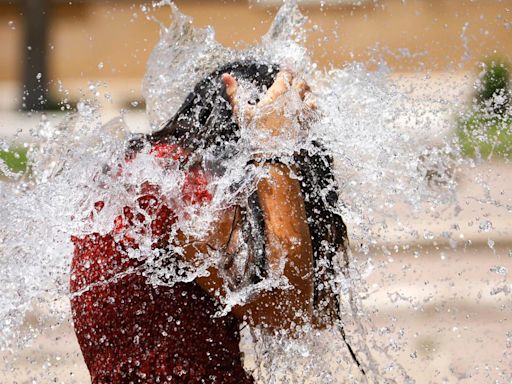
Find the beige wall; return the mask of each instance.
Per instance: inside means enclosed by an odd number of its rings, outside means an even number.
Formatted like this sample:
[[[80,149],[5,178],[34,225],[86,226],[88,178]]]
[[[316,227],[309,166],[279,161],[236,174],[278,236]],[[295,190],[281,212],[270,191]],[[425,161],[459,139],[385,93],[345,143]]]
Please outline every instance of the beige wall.
[[[512,0],[506,0],[410,0],[403,3],[398,0],[379,1],[377,6],[357,8],[350,7],[306,8],[305,13],[324,31],[312,33],[309,44],[315,54],[315,58],[323,65],[331,63],[337,66],[353,59],[368,60],[370,48],[386,47],[398,55],[399,48],[408,48],[417,57],[396,59],[393,55],[380,52],[394,70],[407,71],[423,68],[434,70],[445,70],[451,67],[456,68],[464,54],[462,32],[464,24],[469,23],[466,35],[471,57],[465,67],[470,69],[484,56],[495,51],[512,59]],[[138,2],[119,2],[91,1],[84,4],[71,5],[63,4],[53,7],[51,14],[52,21],[50,35],[51,52],[50,63],[50,79],[110,79],[141,78],[148,55],[158,37],[158,28],[155,23],[146,20]],[[184,12],[194,17],[195,24],[201,26],[209,24],[215,27],[219,41],[228,46],[241,39],[253,43],[266,31],[276,9],[248,5],[248,1],[187,0],[176,2]],[[0,4],[0,80],[18,80],[21,72],[23,20],[17,7]],[[158,12],[159,19],[168,20],[168,10]],[[97,66],[99,62],[105,63],[101,71]]]

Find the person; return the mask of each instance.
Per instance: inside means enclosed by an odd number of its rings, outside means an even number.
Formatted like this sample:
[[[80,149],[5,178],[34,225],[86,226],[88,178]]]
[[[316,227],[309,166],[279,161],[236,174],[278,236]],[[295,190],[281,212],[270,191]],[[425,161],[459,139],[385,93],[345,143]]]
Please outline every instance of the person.
[[[266,176],[257,182],[256,189],[241,201],[223,210],[204,238],[189,238],[176,226],[177,218],[172,205],[159,191],[158,186],[145,183],[139,187],[139,197],[118,215],[109,233],[91,233],[81,237],[73,236],[74,250],[70,276],[71,306],[76,335],[93,384],[114,383],[254,383],[254,378],[244,370],[239,344],[241,323],[259,327],[269,333],[285,329],[293,338],[306,323],[322,328],[334,324],[339,318],[339,302],[332,281],[335,271],[335,256],[342,254],[341,268],[346,268],[347,229],[335,210],[338,200],[337,186],[332,171],[332,161],[320,143],[314,142],[312,149],[295,152],[291,165],[262,152],[244,166],[265,171]],[[303,108],[314,108],[313,104],[308,105],[309,87],[279,66],[253,62],[235,62],[218,69],[197,84],[173,118],[160,131],[130,140],[126,157],[127,163],[149,146],[149,152],[164,164],[176,164],[185,174],[181,200],[187,204],[199,207],[210,204],[215,192],[208,183],[211,172],[202,155],[208,152],[220,158],[231,155],[225,148],[236,148],[240,139],[242,122],[270,138],[279,136],[288,125],[290,117],[276,104],[291,91],[302,100]],[[129,251],[140,248],[133,231],[140,236],[150,236],[151,248],[160,252],[162,265],[168,266],[179,259],[196,265],[201,255],[208,255],[211,250],[222,255],[221,262],[210,267],[207,273],[192,281],[161,285],[151,284],[144,271],[144,261],[129,256]],[[259,290],[244,303],[237,305],[225,316],[215,316],[227,290],[254,285],[275,274],[283,274],[291,287]],[[251,82],[263,96],[241,106],[237,100],[238,83]],[[97,201],[91,215],[104,209],[105,202]],[[184,252],[174,252],[177,246]]]

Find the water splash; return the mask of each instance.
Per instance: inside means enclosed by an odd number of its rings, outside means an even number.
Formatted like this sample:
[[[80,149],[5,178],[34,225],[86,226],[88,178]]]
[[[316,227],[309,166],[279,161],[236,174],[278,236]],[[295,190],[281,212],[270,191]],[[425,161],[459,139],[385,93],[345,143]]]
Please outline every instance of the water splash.
[[[245,50],[230,50],[216,42],[213,28],[194,29],[190,18],[182,14],[170,3],[173,23],[169,28],[161,23],[161,37],[148,62],[143,91],[151,124],[155,130],[174,115],[188,93],[199,80],[216,68],[231,61],[256,59],[271,63],[279,63],[304,77],[314,91],[318,106],[318,118],[311,126],[308,136],[281,146],[279,154],[284,161],[299,149],[311,150],[313,140],[323,141],[336,159],[336,175],[341,187],[343,203],[336,208],[349,223],[353,241],[364,250],[386,237],[382,232],[376,233],[372,228],[374,223],[392,217],[391,208],[401,203],[418,210],[423,203],[434,205],[451,202],[456,183],[452,172],[460,163],[456,146],[450,141],[432,149],[410,133],[404,126],[429,131],[429,123],[408,106],[408,97],[395,87],[385,71],[370,73],[361,63],[325,72],[318,71],[302,44],[306,37],[304,27],[307,20],[291,0],[280,9],[272,26],[259,45]],[[178,168],[162,170],[147,148],[130,163],[125,162],[125,145],[129,132],[120,118],[105,126],[100,125],[101,111],[91,102],[81,102],[77,113],[56,127],[43,120],[34,134],[35,144],[31,146],[29,156],[31,173],[22,176],[17,183],[0,182],[0,195],[3,205],[0,229],[0,274],[1,290],[0,301],[1,341],[4,345],[16,338],[22,318],[34,301],[41,301],[53,308],[52,313],[61,319],[67,316],[67,308],[50,305],[68,294],[69,261],[74,250],[69,236],[109,232],[117,215],[138,196],[131,186],[147,183],[158,185],[165,197],[178,203],[185,175]],[[265,382],[273,383],[291,375],[298,382],[338,382],[340,375],[349,375],[348,382],[362,382],[339,333],[306,330],[302,340],[290,340],[286,336],[270,338],[255,331],[255,374]],[[354,256],[348,276],[338,275],[336,283],[344,302],[343,312],[349,339],[363,359],[369,379],[378,382],[410,382],[410,378],[395,361],[392,348],[375,340],[362,301],[366,297],[365,278],[371,271],[371,263]],[[215,212],[249,194],[264,174],[240,174],[239,164],[245,164],[252,156],[251,144],[245,150],[238,150],[235,157],[226,162],[224,173],[211,181],[216,193],[211,204],[198,210],[177,203],[178,227],[191,236],[204,236],[215,217]],[[191,280],[205,272],[205,266],[198,270],[185,265],[185,273],[177,274],[156,264],[152,245],[139,236],[139,248],[130,257],[146,259],[146,272],[154,284]],[[224,302],[227,309],[245,300],[254,288],[229,293]],[[106,207],[90,221],[91,209],[96,201],[103,201]],[[286,284],[281,281],[267,281],[260,289]],[[242,129],[242,143],[250,143],[249,129]],[[333,359],[323,359],[328,350]],[[239,186],[235,193],[232,185]],[[123,168],[121,176],[116,170]]]

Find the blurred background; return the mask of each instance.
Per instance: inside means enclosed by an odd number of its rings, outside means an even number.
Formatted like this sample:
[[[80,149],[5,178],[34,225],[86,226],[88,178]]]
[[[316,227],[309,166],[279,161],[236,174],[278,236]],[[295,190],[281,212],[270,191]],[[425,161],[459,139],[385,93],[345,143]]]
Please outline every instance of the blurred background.
[[[42,90],[49,90],[45,108],[56,109],[55,104],[65,98],[75,102],[87,88],[90,81],[106,81],[110,88],[115,107],[129,107],[131,102],[141,100],[140,86],[148,56],[159,36],[159,25],[148,20],[140,8],[145,6],[143,1],[67,0],[0,0],[0,111],[44,108],[39,99]],[[313,28],[307,44],[321,67],[339,67],[354,60],[374,64],[385,62],[394,72],[474,72],[477,63],[497,54],[509,59],[512,51],[510,1],[432,0],[385,0],[381,1],[355,0],[302,0],[304,13],[310,17]],[[231,46],[240,41],[255,43],[266,32],[279,4],[280,0],[187,0],[175,2],[181,10],[194,18],[194,24],[200,26],[213,25],[218,39],[224,45]],[[168,7],[152,14],[165,23],[170,23]]]
[[[508,272],[512,267],[512,191],[510,93],[509,63],[512,58],[512,0],[299,0],[310,21],[311,32],[307,44],[320,68],[342,67],[355,61],[363,62],[372,70],[387,68],[391,77],[426,114],[436,106],[430,120],[448,135],[458,136],[465,156],[477,158],[474,167],[458,173],[458,210],[441,212],[436,216],[408,218],[390,224],[386,243],[376,244],[372,254],[376,268],[368,279],[370,290],[367,302],[376,328],[401,330],[403,349],[396,352],[399,362],[420,383],[512,383],[512,298]],[[125,110],[128,124],[135,129],[147,129],[141,87],[146,61],[159,36],[159,24],[148,19],[144,8],[150,5],[143,1],[69,0],[0,0],[0,139],[15,144],[7,151],[0,150],[0,156],[13,171],[23,170],[26,163],[23,143],[42,117],[58,121],[83,97],[91,97],[91,90],[99,90],[105,121]],[[43,334],[32,346],[2,356],[4,366],[0,366],[0,383],[59,382],[87,383],[87,375],[70,323],[66,321]],[[195,26],[213,25],[219,42],[227,46],[244,46],[258,42],[271,24],[281,0],[187,0],[175,2],[182,12],[193,17]],[[169,9],[165,7],[150,13],[166,25],[171,23]],[[404,240],[399,234],[404,226],[426,235]],[[28,328],[38,323],[41,313],[36,311],[25,320]],[[382,340],[393,348],[395,334],[382,331]],[[455,237],[459,243],[457,248],[451,243]],[[438,108],[440,103],[447,106],[446,111]],[[442,240],[431,241],[435,233]],[[482,137],[481,124],[487,127]]]

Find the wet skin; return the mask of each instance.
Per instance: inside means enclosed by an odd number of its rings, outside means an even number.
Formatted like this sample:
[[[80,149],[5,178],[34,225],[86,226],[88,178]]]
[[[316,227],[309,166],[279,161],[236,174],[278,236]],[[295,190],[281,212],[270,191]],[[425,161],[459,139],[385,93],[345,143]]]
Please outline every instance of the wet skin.
[[[266,168],[268,176],[260,181],[257,186],[257,194],[263,213],[265,229],[267,260],[270,274],[285,276],[291,287],[285,289],[277,288],[260,292],[244,305],[236,305],[232,311],[236,316],[242,318],[253,325],[259,325],[270,332],[283,329],[288,330],[293,334],[295,326],[310,323],[312,319],[313,277],[313,251],[304,202],[298,179],[291,177],[293,171],[286,165],[266,162],[263,157],[255,160],[257,165]],[[286,97],[286,93],[293,88],[303,100],[307,98],[309,89],[304,82],[296,81],[290,72],[283,71],[279,73],[274,83],[256,106],[244,106],[244,121],[274,137],[280,135],[287,122],[282,109],[273,108],[273,104],[279,97]],[[209,246],[231,252],[237,249],[235,232],[240,231],[237,208],[233,207],[221,213],[217,222],[207,239],[177,239],[185,249],[185,260],[194,262],[198,253],[207,254]],[[200,286],[213,296],[224,295],[224,282],[218,271],[212,266],[209,277],[201,277],[196,280]],[[224,73],[223,78],[230,103],[237,119],[240,108],[236,99],[237,85],[236,78]],[[315,108],[310,98],[305,104],[310,108]],[[266,113],[259,113],[262,109]]]

